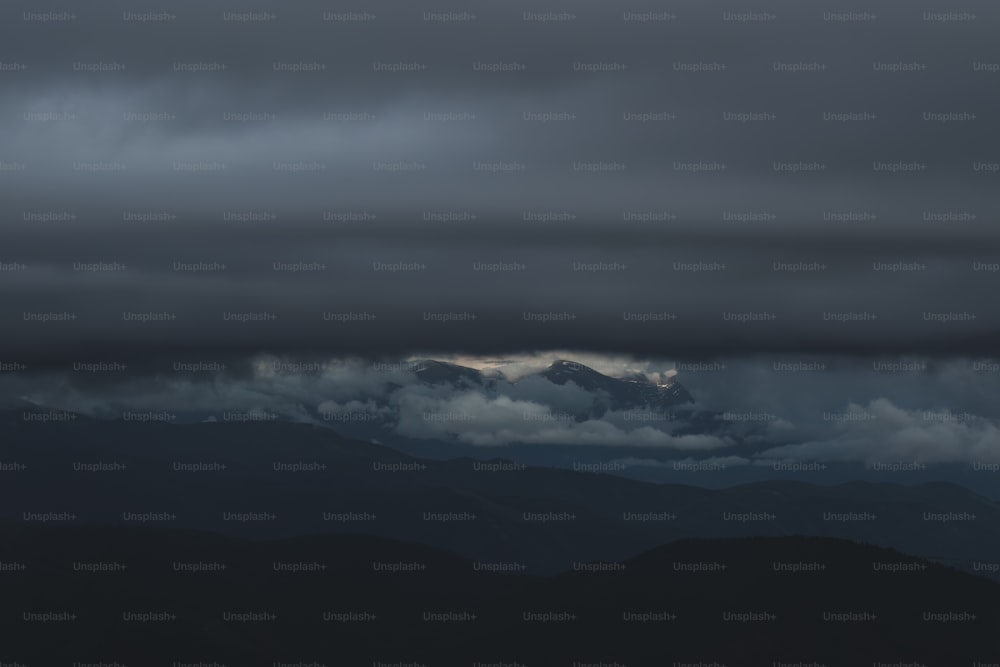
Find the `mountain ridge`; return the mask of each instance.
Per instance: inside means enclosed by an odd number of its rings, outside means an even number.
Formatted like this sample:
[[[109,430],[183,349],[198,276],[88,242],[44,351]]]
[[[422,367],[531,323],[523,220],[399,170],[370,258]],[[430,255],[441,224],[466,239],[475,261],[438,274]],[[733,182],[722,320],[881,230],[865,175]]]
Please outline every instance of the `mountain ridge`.
[[[663,541],[700,537],[731,537],[790,533],[847,538],[890,546],[906,552],[962,562],[966,571],[979,561],[992,563],[1000,551],[1000,504],[955,483],[916,485],[880,482],[830,484],[777,480],[714,489],[688,484],[642,482],[615,475],[527,465],[512,461],[500,466],[472,457],[444,460],[416,457],[387,446],[340,437],[328,429],[284,422],[179,424],[89,420],[73,423],[25,424],[9,433],[1,462],[24,467],[0,473],[0,519],[21,520],[23,513],[74,511],[81,523],[122,522],[122,511],[174,513],[173,525],[269,539],[322,532],[357,532],[448,547],[470,557],[485,559],[504,553],[519,557],[537,572],[560,571],[577,558],[623,558]],[[245,523],[223,520],[225,512],[272,512],[277,520]],[[369,514],[378,519],[363,521],[323,521],[323,512]],[[476,515],[469,521],[423,521],[423,511],[436,516]],[[952,512],[977,516],[975,521],[946,522]],[[627,520],[630,513],[649,520]]]

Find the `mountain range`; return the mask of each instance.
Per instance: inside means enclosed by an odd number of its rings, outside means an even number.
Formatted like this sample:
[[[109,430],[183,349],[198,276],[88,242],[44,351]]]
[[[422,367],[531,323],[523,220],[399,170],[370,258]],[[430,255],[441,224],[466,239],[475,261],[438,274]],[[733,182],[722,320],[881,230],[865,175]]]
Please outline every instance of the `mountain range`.
[[[65,524],[140,524],[189,528],[248,538],[273,539],[313,534],[357,532],[447,549],[469,559],[520,561],[527,571],[543,574],[571,570],[573,562],[598,559],[621,560],[668,542],[689,538],[812,535],[864,541],[951,564],[969,571],[996,577],[1000,552],[1000,504],[952,483],[899,484],[860,482],[826,485],[780,480],[713,489],[689,485],[646,483],[604,473],[529,466],[509,459],[458,458],[446,460],[415,457],[386,446],[342,437],[326,427],[277,421],[174,424],[95,419],[66,412],[66,420],[37,424],[20,411],[0,413],[5,439],[0,460],[0,520],[38,522],[49,516],[73,515]]]
[[[578,418],[599,417],[608,410],[647,410],[665,412],[675,407],[693,403],[693,399],[684,387],[672,377],[661,383],[655,383],[642,374],[634,373],[622,378],[610,377],[576,361],[557,359],[544,370],[522,376],[509,383],[515,386],[518,381],[538,377],[560,386],[572,383],[583,390],[597,394],[593,405],[588,413],[577,415]],[[446,384],[455,387],[476,387],[495,393],[502,393],[502,385],[506,379],[502,374],[487,375],[476,369],[440,361],[426,359],[414,363],[415,373],[420,381],[432,385]]]

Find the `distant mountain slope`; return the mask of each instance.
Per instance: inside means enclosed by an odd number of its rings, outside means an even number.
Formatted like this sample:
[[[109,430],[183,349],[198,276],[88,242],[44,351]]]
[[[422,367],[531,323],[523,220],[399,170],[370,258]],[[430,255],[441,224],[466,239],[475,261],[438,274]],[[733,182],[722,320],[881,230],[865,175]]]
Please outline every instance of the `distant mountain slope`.
[[[428,359],[413,363],[414,373],[420,381],[432,385],[445,384],[471,387],[483,384],[484,377],[482,373],[475,369],[455,364]]]
[[[405,420],[403,407],[419,405],[446,410],[449,403],[475,394],[483,397],[484,409],[496,409],[504,416],[508,399],[543,413],[547,408],[557,420],[571,419],[580,422],[604,418],[609,411],[653,413],[618,415],[618,426],[626,431],[641,427],[660,428],[679,434],[729,432],[735,427],[720,420],[718,413],[697,410],[690,394],[674,377],[655,384],[642,374],[632,374],[622,378],[611,377],[573,361],[557,360],[544,370],[510,378],[504,375],[502,368],[486,371],[432,359],[409,360],[403,365],[417,383],[408,383],[399,378],[369,385],[350,398],[302,406],[304,414],[353,438],[383,442],[407,452],[435,458],[449,458],[456,455],[455,448],[467,446],[448,428],[424,429],[398,428]],[[531,445],[533,451],[545,459],[548,445]],[[755,432],[755,425],[740,424],[737,429],[740,433]],[[567,442],[554,442],[552,447],[571,446],[572,438],[566,433]],[[517,435],[510,435],[510,444],[518,446]],[[536,425],[543,429],[547,423],[540,419]],[[559,450],[553,449],[549,453],[559,457]],[[412,422],[414,415],[406,415]]]
[[[342,438],[326,428],[285,422],[170,424],[80,419],[43,424],[15,420],[7,426],[0,458],[0,520],[38,522],[51,513],[73,513],[70,523],[132,524],[144,520],[151,525],[200,529],[237,536],[275,538],[326,532],[359,532],[446,548],[469,558],[519,560],[535,573],[566,571],[578,560],[627,558],[663,542],[685,539],[798,534],[845,538],[880,544],[995,577],[1000,567],[1000,505],[955,484],[903,485],[865,482],[830,486],[778,481],[714,490],[691,486],[642,483],[614,476],[526,466],[503,460],[458,459],[446,461],[419,459],[383,446]],[[274,516],[244,521],[225,518],[242,512]]]
[[[625,410],[645,408],[656,411],[665,411],[672,407],[694,402],[692,397],[680,383],[672,379],[664,384],[655,384],[642,376],[635,375],[622,379],[610,377],[582,364],[568,360],[557,360],[538,375],[555,384],[562,385],[571,382],[588,391],[601,393],[607,396],[609,410]]]
[[[666,411],[677,406],[693,403],[693,399],[684,387],[674,379],[661,384],[655,384],[642,375],[634,374],[624,378],[617,378],[605,375],[592,368],[571,360],[556,360],[544,370],[519,377],[513,384],[528,378],[540,378],[561,386],[571,382],[582,389],[595,394],[595,410],[597,416],[608,410],[631,410],[646,409],[656,411]],[[434,386],[448,385],[458,389],[483,389],[500,394],[504,393],[503,375],[487,376],[478,370],[451,363],[432,360],[413,362],[415,376],[423,383]]]

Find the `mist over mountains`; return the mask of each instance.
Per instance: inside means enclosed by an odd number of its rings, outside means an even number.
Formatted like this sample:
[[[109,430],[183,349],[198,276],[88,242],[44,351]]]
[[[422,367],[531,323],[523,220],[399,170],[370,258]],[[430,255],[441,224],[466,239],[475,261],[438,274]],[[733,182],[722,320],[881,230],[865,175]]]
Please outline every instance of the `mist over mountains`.
[[[101,420],[71,413],[21,410],[0,413],[0,425],[8,436],[2,461],[5,483],[0,490],[0,520],[58,525],[145,525],[169,528],[190,528],[249,538],[281,538],[330,532],[358,532],[448,549],[469,558],[518,562],[526,573],[569,571],[577,561],[625,559],[663,543],[688,538],[802,535],[836,537],[888,546],[985,576],[998,576],[1000,547],[1000,507],[995,499],[951,483],[854,482],[837,484],[773,480],[714,489],[702,487],[693,473],[681,484],[652,484],[605,473],[607,466],[579,464],[572,470],[533,466],[508,458],[452,458],[441,460],[413,456],[383,445],[342,437],[327,427],[273,420],[172,424],[161,421]]]
[[[447,667],[472,664],[613,664],[649,667],[668,661],[772,667],[775,660],[825,664],[916,660],[929,667],[950,667],[955,659],[986,660],[1000,650],[994,627],[1000,616],[995,588],[1000,580],[1000,503],[955,484],[850,483],[829,485],[777,480],[713,489],[690,485],[646,483],[600,472],[601,466],[571,470],[531,466],[506,458],[419,458],[377,443],[342,437],[326,425],[259,418],[174,423],[137,412],[112,420],[23,405],[0,413],[4,438],[0,493],[0,629],[11,638],[2,648],[4,658],[27,665],[89,660],[168,667],[179,664],[412,664]],[[478,380],[459,367],[428,365],[431,386]],[[120,636],[112,648],[103,637]]]
[[[121,368],[102,363],[80,363],[74,372],[27,371],[0,375],[0,390],[10,408],[65,410],[102,419],[139,418],[187,423],[204,421],[287,421],[312,424],[354,439],[385,444],[414,456],[442,459],[503,457],[533,465],[603,471],[642,480],[719,487],[778,478],[829,484],[859,479],[906,484],[946,479],[995,498],[995,476],[1000,470],[1000,384],[985,362],[967,360],[911,362],[924,370],[886,371],[836,358],[822,362],[743,360],[676,363],[581,354],[586,361],[538,353],[487,360],[433,360],[424,356],[385,360],[284,358],[266,354],[244,363],[191,359]]]

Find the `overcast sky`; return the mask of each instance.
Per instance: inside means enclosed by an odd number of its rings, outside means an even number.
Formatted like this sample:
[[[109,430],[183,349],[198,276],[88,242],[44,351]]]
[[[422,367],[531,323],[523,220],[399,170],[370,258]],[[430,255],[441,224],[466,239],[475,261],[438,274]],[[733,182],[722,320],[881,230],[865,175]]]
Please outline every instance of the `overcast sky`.
[[[832,5],[770,1],[747,10],[733,3],[485,3],[423,7],[409,2],[171,3],[166,7],[100,0],[62,13],[17,0],[0,8],[0,264],[0,358],[37,370],[96,360],[170,361],[180,355],[243,357],[260,352],[328,355],[501,354],[560,348],[668,359],[759,354],[990,356],[1000,340],[995,296],[1000,275],[1000,237],[996,228],[999,151],[997,5],[891,2],[846,13]]]

